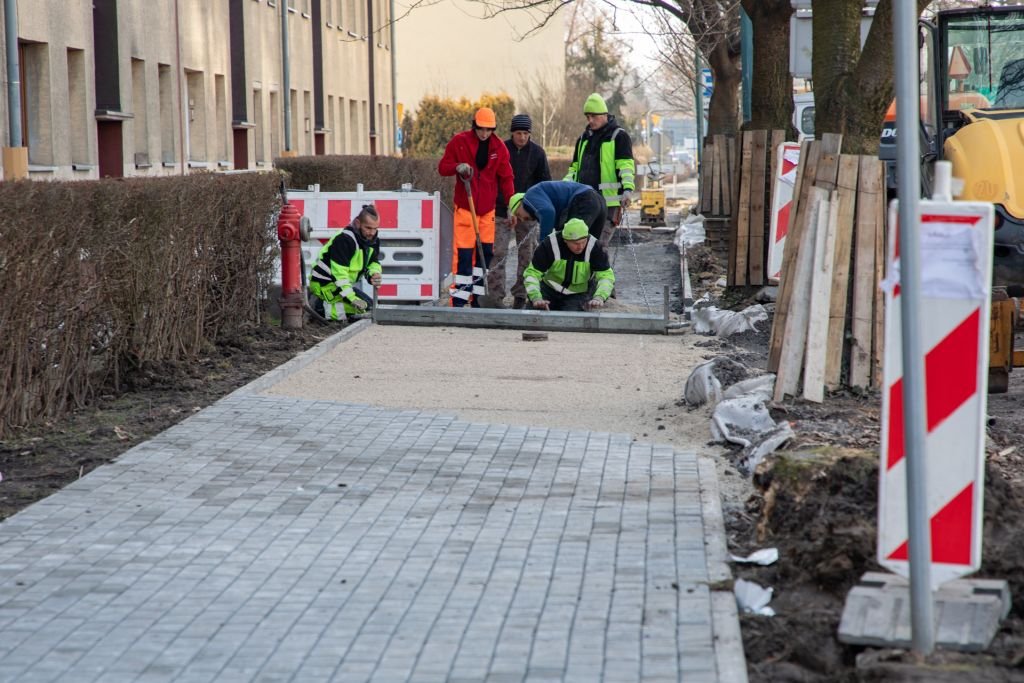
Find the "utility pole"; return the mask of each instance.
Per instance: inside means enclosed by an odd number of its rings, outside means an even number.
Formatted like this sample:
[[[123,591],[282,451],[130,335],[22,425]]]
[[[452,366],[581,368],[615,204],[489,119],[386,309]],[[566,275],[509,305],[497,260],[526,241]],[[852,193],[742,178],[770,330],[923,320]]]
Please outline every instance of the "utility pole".
[[[4,0],[8,106],[10,139],[9,146],[3,149],[2,157],[5,180],[24,179],[28,177],[28,150],[24,143],[22,124],[22,110],[19,57],[18,48],[18,23],[17,0]]]
[[[753,32],[752,23],[746,12],[740,6],[741,62],[742,106],[743,124],[752,119],[752,90]]]
[[[278,0],[281,10],[282,75],[282,86],[284,150],[281,155],[285,157],[294,157],[297,153],[291,146],[292,113],[291,106],[290,70],[288,23],[288,8],[289,0]]]

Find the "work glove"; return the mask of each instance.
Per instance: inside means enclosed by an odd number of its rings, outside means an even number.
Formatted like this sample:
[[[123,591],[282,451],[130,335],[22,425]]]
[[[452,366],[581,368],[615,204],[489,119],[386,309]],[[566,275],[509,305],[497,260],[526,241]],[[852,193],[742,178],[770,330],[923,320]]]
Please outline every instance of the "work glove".
[[[621,207],[624,209],[628,208],[631,202],[632,195],[632,191],[628,190],[623,192],[621,200]]]
[[[469,178],[472,176],[473,170],[471,166],[467,163],[459,163],[456,168],[457,173],[463,178]]]
[[[380,273],[375,273],[369,276],[369,280],[371,285],[375,287],[379,287],[382,281],[382,277]]]
[[[594,310],[598,309],[603,308],[604,304],[603,300],[599,298],[594,298],[588,302],[587,307],[588,310]]]
[[[361,298],[357,298],[350,303],[355,309],[361,313],[366,311],[367,307],[367,303]]]
[[[550,310],[549,302],[547,300],[540,299],[532,301],[533,308],[540,310]]]

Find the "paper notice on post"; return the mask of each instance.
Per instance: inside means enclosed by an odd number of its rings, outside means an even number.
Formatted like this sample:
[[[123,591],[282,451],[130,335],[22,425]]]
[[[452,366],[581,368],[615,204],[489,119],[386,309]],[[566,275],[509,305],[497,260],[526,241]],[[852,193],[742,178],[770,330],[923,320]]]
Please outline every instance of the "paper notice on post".
[[[927,297],[954,299],[986,299],[988,295],[988,283],[983,270],[983,262],[980,251],[982,240],[977,226],[960,223],[926,222],[921,225],[920,239],[921,255],[921,295]]]

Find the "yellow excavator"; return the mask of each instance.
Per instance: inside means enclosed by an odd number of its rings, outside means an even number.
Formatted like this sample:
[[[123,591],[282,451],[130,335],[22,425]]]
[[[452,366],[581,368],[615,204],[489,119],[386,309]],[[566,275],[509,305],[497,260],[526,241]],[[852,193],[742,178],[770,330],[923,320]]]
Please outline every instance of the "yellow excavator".
[[[1024,367],[1024,351],[1015,350],[1013,340],[1020,314],[1018,298],[1024,296],[1024,5],[986,6],[938,12],[933,21],[921,21],[922,62],[921,66],[923,182],[925,195],[930,195],[935,160],[945,159],[953,163],[953,177],[962,180],[963,188],[957,199],[994,203],[995,215],[992,310],[989,385],[990,393],[1006,392],[1012,367]],[[880,157],[890,165],[895,164],[895,112],[891,108],[882,135]],[[896,175],[889,167],[889,182],[894,184]]]

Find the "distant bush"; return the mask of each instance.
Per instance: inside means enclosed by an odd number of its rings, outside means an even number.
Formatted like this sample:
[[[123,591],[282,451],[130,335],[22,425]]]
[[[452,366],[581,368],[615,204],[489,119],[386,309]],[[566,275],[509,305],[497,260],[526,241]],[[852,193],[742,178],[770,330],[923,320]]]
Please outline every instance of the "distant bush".
[[[260,320],[259,298],[274,274],[276,227],[272,219],[279,207],[278,174],[198,175],[169,178],[63,182],[0,182],[0,203],[6,210],[0,229],[0,325],[4,337],[0,352],[0,434],[12,427],[55,417],[84,404],[98,389],[121,384],[127,371],[147,364],[193,357],[211,343]]]

